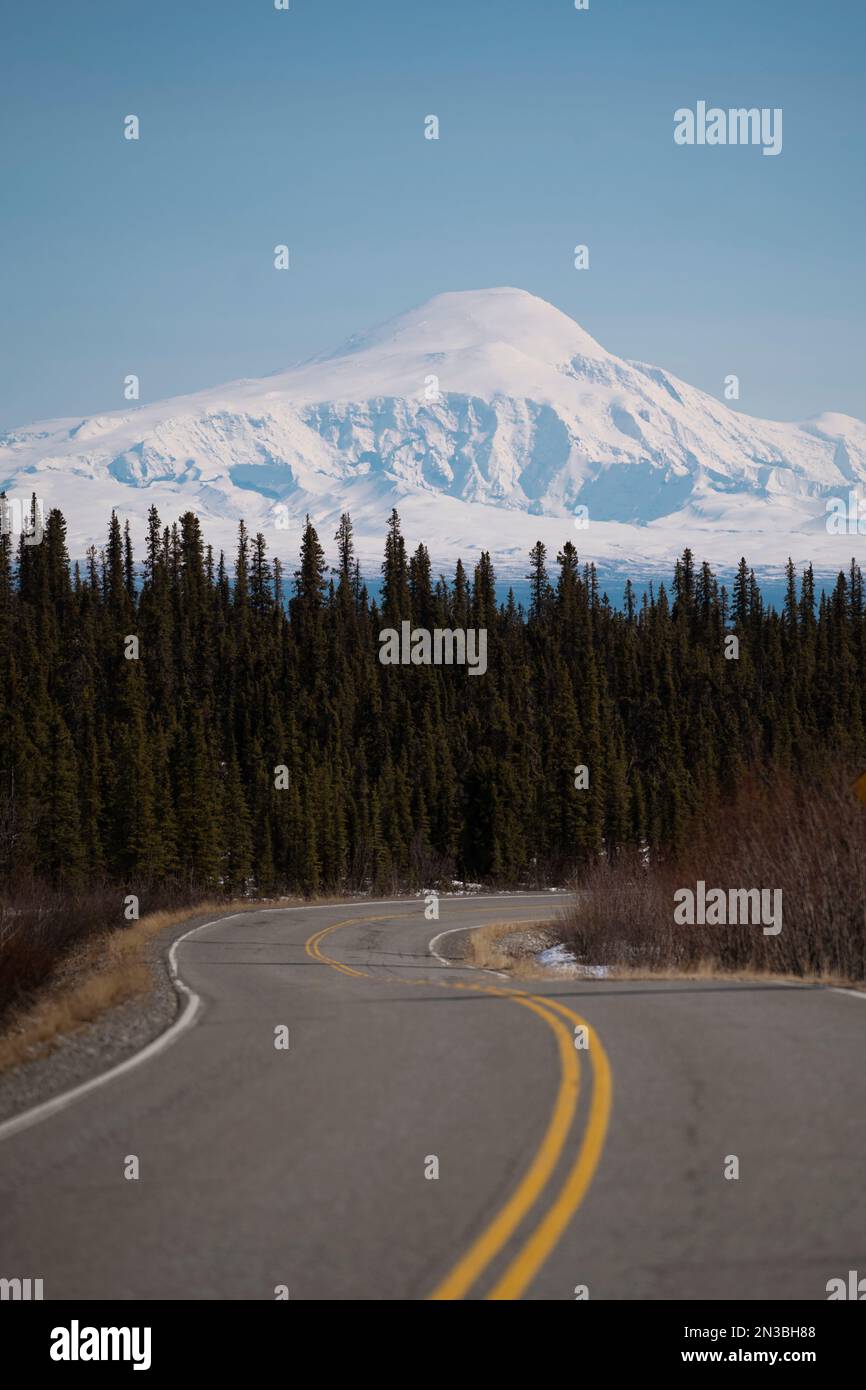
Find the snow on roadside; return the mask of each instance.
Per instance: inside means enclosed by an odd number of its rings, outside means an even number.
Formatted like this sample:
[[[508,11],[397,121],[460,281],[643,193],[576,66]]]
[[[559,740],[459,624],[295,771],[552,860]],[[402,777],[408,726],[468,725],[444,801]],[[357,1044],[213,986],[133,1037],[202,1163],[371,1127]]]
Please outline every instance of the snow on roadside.
[[[609,967],[600,965],[587,965],[578,961],[569,947],[562,942],[538,952],[535,959],[542,967],[556,973],[585,978],[603,978],[609,975]]]

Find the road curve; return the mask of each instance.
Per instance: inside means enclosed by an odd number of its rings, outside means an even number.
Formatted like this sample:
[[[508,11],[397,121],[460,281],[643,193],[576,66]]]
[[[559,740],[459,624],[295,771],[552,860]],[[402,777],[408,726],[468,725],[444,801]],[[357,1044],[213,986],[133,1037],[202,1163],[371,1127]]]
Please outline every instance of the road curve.
[[[866,1132],[866,1000],[827,989],[729,983],[554,980],[520,986],[491,973],[447,964],[447,936],[430,952],[431,939],[454,928],[550,914],[551,896],[441,899],[439,922],[427,921],[419,900],[263,911],[222,919],[185,937],[176,950],[178,975],[202,1001],[193,1022],[159,1052],[27,1128],[0,1137],[0,1275],[43,1278],[46,1299],[271,1299],[284,1288],[292,1299],[573,1299],[584,1288],[591,1299],[825,1299],[827,1280],[866,1268],[866,1206],[861,1198]],[[289,1048],[274,1046],[287,1028]]]

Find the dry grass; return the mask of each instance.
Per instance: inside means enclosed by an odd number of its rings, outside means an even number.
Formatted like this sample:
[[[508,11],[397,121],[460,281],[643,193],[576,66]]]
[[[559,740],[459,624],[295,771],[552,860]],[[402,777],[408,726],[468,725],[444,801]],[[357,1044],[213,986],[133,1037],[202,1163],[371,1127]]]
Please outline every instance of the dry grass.
[[[521,974],[534,963],[534,955],[558,938],[549,921],[539,919],[531,921],[497,922],[466,930],[466,963],[475,967]],[[536,967],[543,976],[546,972],[540,967]]]
[[[535,958],[538,951],[564,938],[563,922],[556,920],[538,920],[531,922],[503,922],[467,930],[467,963],[475,967],[501,971],[521,980],[549,981],[553,978],[576,978],[589,985],[599,979],[672,981],[713,980],[737,983],[817,984],[841,988],[853,988],[866,995],[866,983],[855,984],[846,976],[832,973],[805,975],[756,968],[722,969],[713,958],[699,958],[687,970],[664,966],[609,964],[606,976],[568,976],[539,964]]]
[[[12,1011],[5,1022],[4,1034],[0,1039],[0,1071],[48,1052],[63,1036],[93,1021],[110,1008],[152,989],[154,978],[147,947],[162,931],[195,917],[254,910],[262,905],[246,901],[235,904],[222,899],[180,908],[155,912],[126,927],[97,935],[71,950],[63,959],[46,990],[32,1002]]]
[[[716,981],[730,983],[809,985],[849,989],[866,995],[866,983],[853,981],[846,976],[829,973],[808,973],[800,974],[760,968],[724,969],[714,959],[703,958],[688,968],[643,965],[629,966],[624,964],[608,966],[606,976],[576,976],[589,985],[597,980],[619,981],[638,980],[660,981]],[[533,978],[551,978],[552,972],[536,965],[530,973]]]
[[[61,975],[65,975],[68,961],[86,945],[119,929],[129,929],[123,915],[125,890],[102,881],[82,888],[67,890],[37,882],[27,881],[0,885],[0,1020],[3,1024],[11,1011],[22,1009],[55,986]],[[146,900],[151,913],[195,907],[201,895],[173,884],[147,890]]]

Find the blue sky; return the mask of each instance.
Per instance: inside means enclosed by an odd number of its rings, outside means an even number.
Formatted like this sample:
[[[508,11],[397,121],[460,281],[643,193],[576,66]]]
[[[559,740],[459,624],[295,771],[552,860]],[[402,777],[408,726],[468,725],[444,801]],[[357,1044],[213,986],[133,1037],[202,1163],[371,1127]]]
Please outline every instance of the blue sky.
[[[292,0],[289,12],[275,12],[272,0],[89,0],[85,6],[5,2],[2,13],[5,68],[0,100],[0,185],[2,189],[0,426],[122,408],[123,377],[139,374],[142,402],[284,367],[444,290],[515,284],[556,303],[613,352],[655,363],[720,396],[728,372],[741,378],[739,409],[758,415],[798,419],[828,409],[866,417],[864,358],[864,11],[847,0],[734,0],[712,6],[691,0],[590,0],[589,12],[575,12],[572,0]],[[717,106],[783,107],[784,146],[776,159],[750,147],[682,148],[673,143],[673,111],[702,99]],[[590,270],[574,270],[571,250],[578,241],[590,247]],[[291,247],[292,270],[273,270],[273,246]],[[122,139],[123,118],[140,116],[140,142]],[[427,114],[440,117],[439,142],[422,138]]]

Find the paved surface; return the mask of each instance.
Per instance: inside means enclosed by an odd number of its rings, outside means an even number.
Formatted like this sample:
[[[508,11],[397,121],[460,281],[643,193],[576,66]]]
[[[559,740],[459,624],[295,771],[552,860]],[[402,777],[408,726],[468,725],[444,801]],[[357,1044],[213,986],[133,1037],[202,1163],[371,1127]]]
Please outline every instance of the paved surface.
[[[711,983],[559,981],[521,984],[435,959],[427,945],[436,933],[490,921],[536,918],[551,910],[550,896],[441,900],[439,923],[426,921],[420,901],[269,911],[222,920],[179,944],[179,974],[203,1000],[197,1021],[163,1052],[32,1126],[0,1138],[0,1276],[43,1278],[46,1298],[271,1299],[282,1284],[293,1299],[570,1298],[585,1284],[591,1298],[826,1298],[826,1280],[866,1266],[866,1000],[830,990]],[[289,1050],[275,1048],[275,1028],[289,1028]],[[723,1176],[730,1155],[739,1159],[739,1180]],[[138,1181],[123,1176],[133,1154],[141,1167]]]

